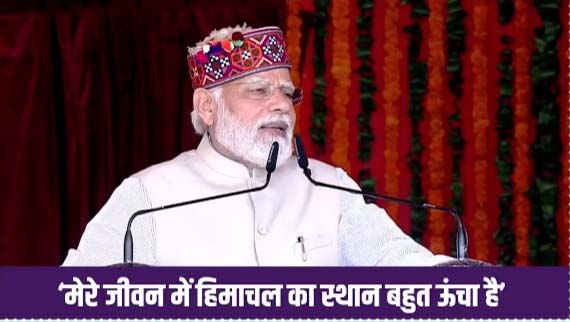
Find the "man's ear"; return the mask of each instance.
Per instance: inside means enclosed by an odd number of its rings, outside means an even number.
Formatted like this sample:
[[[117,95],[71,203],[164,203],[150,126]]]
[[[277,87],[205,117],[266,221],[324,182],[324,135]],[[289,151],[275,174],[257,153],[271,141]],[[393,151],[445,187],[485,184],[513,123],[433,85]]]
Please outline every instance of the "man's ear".
[[[208,127],[212,125],[214,120],[214,114],[217,107],[216,103],[211,93],[207,90],[203,88],[199,88],[194,91],[193,98],[193,106],[204,123]]]

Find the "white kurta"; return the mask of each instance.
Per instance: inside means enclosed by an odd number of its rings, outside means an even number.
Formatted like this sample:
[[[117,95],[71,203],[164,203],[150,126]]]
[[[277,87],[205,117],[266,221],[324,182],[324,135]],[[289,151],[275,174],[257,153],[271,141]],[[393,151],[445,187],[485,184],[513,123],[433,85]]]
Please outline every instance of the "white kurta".
[[[262,191],[151,213],[139,217],[133,222],[134,262],[165,266],[247,266],[416,265],[432,265],[452,259],[446,256],[436,256],[404,234],[380,207],[365,204],[361,196],[312,185],[303,174],[292,156],[288,161],[274,172],[268,187]],[[148,168],[126,179],[115,191],[107,203],[88,225],[77,249],[70,251],[63,265],[85,266],[114,264],[122,261],[122,245],[127,221],[131,214],[138,210],[260,186],[265,182],[266,174],[264,169],[250,169],[221,155],[214,150],[205,136],[196,150],[187,151],[171,160]],[[314,178],[320,181],[357,189],[358,185],[341,170],[315,160],[310,160],[310,166]]]

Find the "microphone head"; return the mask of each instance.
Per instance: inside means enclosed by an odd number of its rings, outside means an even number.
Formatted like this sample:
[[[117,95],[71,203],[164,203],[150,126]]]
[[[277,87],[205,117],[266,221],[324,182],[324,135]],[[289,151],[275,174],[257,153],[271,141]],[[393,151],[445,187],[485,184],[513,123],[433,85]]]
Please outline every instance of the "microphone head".
[[[308,160],[303,144],[299,135],[295,135],[294,140],[296,150],[297,154],[297,161],[299,166],[304,170],[308,168]]]
[[[271,147],[266,165],[266,170],[268,173],[272,173],[275,171],[276,167],[279,150],[279,146],[278,142],[273,142],[272,146]]]

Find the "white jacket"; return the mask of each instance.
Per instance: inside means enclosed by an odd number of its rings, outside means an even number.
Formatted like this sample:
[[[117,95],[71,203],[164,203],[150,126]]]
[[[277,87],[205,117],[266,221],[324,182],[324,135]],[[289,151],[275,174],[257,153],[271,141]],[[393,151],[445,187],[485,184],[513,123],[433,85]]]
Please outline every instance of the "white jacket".
[[[133,222],[134,262],[164,266],[317,266],[357,265],[362,266],[385,265],[432,265],[452,259],[446,256],[436,256],[404,234],[381,208],[371,204],[365,204],[361,196],[312,185],[303,174],[293,156],[273,173],[269,186],[262,191],[151,213],[139,217]],[[205,135],[197,149],[185,152],[171,160],[148,168],[125,180],[115,191],[107,203],[87,226],[77,250],[70,250],[63,265],[83,266],[115,264],[122,261],[122,245],[127,221],[131,214],[138,210],[260,186],[265,182],[266,169],[250,169],[219,154],[211,146]],[[311,159],[309,164],[314,178],[320,181],[357,189],[357,184],[340,169]]]

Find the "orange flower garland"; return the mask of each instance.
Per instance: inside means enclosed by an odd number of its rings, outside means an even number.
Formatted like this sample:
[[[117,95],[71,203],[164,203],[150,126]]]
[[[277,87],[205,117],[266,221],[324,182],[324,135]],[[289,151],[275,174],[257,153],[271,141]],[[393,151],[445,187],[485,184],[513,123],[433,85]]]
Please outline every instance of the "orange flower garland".
[[[300,76],[299,71],[301,52],[300,44],[301,42],[301,34],[300,29],[302,24],[302,20],[299,15],[300,11],[301,0],[286,0],[288,11],[286,40],[289,56],[291,60],[292,69],[291,70],[291,77],[292,81],[295,86],[300,86]],[[297,118],[295,129],[298,134],[300,127],[300,118]],[[300,104],[295,107],[298,116],[299,112]]]
[[[385,128],[384,132],[385,144],[385,149],[384,153],[385,161],[385,190],[387,195],[398,196],[399,192],[399,178],[400,172],[398,167],[399,143],[399,120],[398,103],[401,95],[400,84],[400,62],[403,56],[399,48],[399,32],[398,25],[400,0],[386,0],[386,14],[384,24],[385,39],[384,49],[386,57],[383,69],[385,76],[385,85],[382,94],[384,99],[385,119]],[[397,222],[398,212],[398,204],[391,203],[386,207],[388,213],[393,220]]]
[[[428,180],[427,197],[429,202],[433,204],[444,204],[444,198],[443,194],[445,173],[444,162],[444,124],[445,120],[444,115],[444,74],[445,62],[444,39],[444,1],[438,0],[429,0],[430,15],[428,21],[429,30],[428,51],[428,88],[426,100],[426,109],[429,126],[428,158],[427,165]],[[429,247],[434,253],[444,253],[447,242],[447,236],[444,236],[445,224],[444,217],[430,210],[427,228],[430,233]]]
[[[514,158],[513,181],[514,213],[514,220],[516,244],[516,253],[515,264],[524,266],[528,265],[529,249],[528,237],[529,235],[530,213],[530,203],[526,195],[526,191],[530,188],[530,178],[531,166],[529,156],[529,137],[528,132],[529,128],[530,108],[528,99],[528,95],[530,91],[530,77],[528,72],[530,64],[530,54],[527,44],[528,19],[529,5],[527,0],[515,0],[515,28],[518,32],[517,38],[515,43],[514,66],[514,104],[515,108],[514,115]]]
[[[489,260],[489,245],[488,241],[489,223],[489,218],[487,214],[488,199],[487,194],[487,176],[488,164],[486,160],[488,139],[487,131],[490,123],[488,108],[488,90],[487,83],[488,59],[485,53],[486,47],[487,33],[486,29],[487,25],[488,5],[483,1],[475,2],[473,11],[474,29],[474,47],[470,58],[472,63],[472,71],[474,76],[473,89],[473,123],[474,145],[474,170],[475,212],[473,220],[471,222],[471,230],[474,234],[474,240],[476,240],[476,247],[473,254],[475,258],[483,260]]]
[[[351,172],[350,163],[348,159],[349,139],[349,121],[347,115],[347,107],[349,103],[350,80],[351,68],[349,38],[349,32],[350,22],[349,18],[350,6],[350,0],[333,0],[331,10],[332,36],[334,49],[332,55],[332,65],[331,72],[333,80],[334,92],[332,107],[332,115],[334,120],[332,132],[332,148],[331,159],[335,165],[339,166],[349,173]]]

